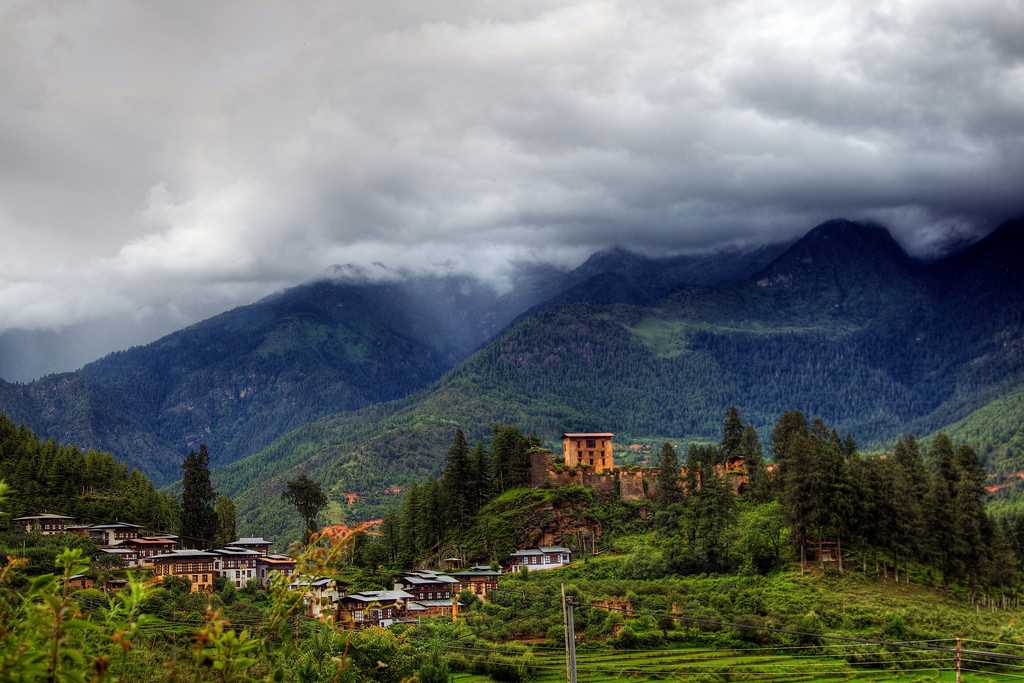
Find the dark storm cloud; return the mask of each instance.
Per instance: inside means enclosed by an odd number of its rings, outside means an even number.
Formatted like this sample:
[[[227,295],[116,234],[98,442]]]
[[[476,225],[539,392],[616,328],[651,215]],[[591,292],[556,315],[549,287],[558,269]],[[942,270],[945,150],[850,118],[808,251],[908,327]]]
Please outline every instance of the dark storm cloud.
[[[0,13],[0,328],[46,329],[131,316],[133,329],[160,329],[309,277],[336,263],[387,264],[398,271],[443,270],[475,273],[500,280],[512,263],[538,259],[567,264],[614,242],[653,252],[787,239],[830,217],[873,218],[890,224],[908,247],[923,252],[961,232],[978,231],[1019,210],[1024,140],[1024,5],[1008,2],[779,2],[654,2],[208,3],[7,4]]]

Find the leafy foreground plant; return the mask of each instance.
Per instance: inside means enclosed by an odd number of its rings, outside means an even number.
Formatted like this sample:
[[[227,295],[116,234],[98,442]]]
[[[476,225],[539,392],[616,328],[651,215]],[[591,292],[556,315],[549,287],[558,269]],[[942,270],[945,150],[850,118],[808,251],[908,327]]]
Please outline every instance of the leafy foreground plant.
[[[0,683],[142,681],[251,681],[319,683],[403,682],[447,680],[449,661],[442,655],[456,640],[473,637],[463,626],[441,623],[387,629],[341,630],[330,615],[318,620],[303,617],[302,594],[288,589],[288,578],[276,575],[267,592],[255,591],[247,611],[238,609],[235,591],[207,595],[190,593],[179,581],[158,585],[131,574],[126,588],[107,596],[93,589],[72,590],[72,577],[89,572],[90,559],[78,548],[61,550],[53,563],[60,571],[29,576],[23,558],[9,557],[0,571]],[[298,572],[306,578],[334,574],[345,545],[316,540],[298,556]],[[0,481],[0,503],[6,486]]]

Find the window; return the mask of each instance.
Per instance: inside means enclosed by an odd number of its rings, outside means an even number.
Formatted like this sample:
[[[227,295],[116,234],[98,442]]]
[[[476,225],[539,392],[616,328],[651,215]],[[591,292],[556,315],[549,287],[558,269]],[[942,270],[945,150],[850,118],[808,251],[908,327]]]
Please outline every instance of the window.
[[[596,442],[594,439],[588,439],[587,442],[587,448],[591,449],[595,448]]]

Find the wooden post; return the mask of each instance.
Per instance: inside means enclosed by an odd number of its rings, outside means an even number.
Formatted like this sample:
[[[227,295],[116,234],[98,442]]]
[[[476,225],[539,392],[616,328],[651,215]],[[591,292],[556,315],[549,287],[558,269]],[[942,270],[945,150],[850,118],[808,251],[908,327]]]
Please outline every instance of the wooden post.
[[[956,640],[956,648],[954,656],[955,679],[956,683],[961,683],[961,668],[962,646],[962,640],[959,636]]]
[[[566,597],[564,584],[561,584],[561,592],[566,656],[567,678],[568,683],[577,683],[574,624],[573,606],[571,598]]]

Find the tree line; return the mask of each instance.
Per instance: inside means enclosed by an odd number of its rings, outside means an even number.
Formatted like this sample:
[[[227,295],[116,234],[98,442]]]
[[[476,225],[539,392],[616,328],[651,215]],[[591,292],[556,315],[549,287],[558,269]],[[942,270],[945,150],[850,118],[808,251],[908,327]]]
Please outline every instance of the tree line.
[[[383,538],[379,547],[367,549],[376,555],[365,559],[371,565],[376,559],[383,563],[408,564],[438,548],[445,539],[456,539],[472,525],[475,517],[485,504],[505,491],[525,486],[529,483],[530,449],[541,447],[537,437],[525,435],[514,427],[499,424],[493,430],[489,447],[479,442],[472,449],[462,429],[457,429],[448,452],[444,469],[440,476],[407,488],[400,510],[386,516],[382,528]]]
[[[145,475],[119,462],[110,454],[93,450],[83,451],[73,446],[59,444],[52,439],[42,440],[26,427],[17,425],[0,414],[0,471],[10,488],[8,510],[12,518],[44,512],[66,514],[85,524],[121,520],[134,522],[150,528],[167,531],[178,529],[181,509],[174,497],[158,491]]]
[[[656,524],[666,538],[673,569],[682,573],[734,571],[736,558],[726,550],[736,537],[736,524],[750,523],[763,534],[778,532],[766,515],[778,509],[785,524],[793,555],[802,561],[817,559],[824,542],[836,561],[842,555],[866,568],[877,563],[908,571],[911,566],[922,567],[943,583],[964,582],[971,586],[1011,584],[1018,576],[1024,542],[1024,523],[1017,520],[996,521],[985,511],[985,471],[974,449],[940,434],[926,447],[911,436],[902,437],[889,454],[861,455],[852,437],[844,437],[819,419],[809,420],[800,411],[788,411],[778,418],[771,433],[773,472],[769,477],[757,431],[741,422],[738,410],[728,409],[720,444],[691,444],[687,450],[686,466],[680,475],[677,456],[670,443],[662,447],[658,480]],[[744,457],[749,480],[737,496],[723,466],[733,457]],[[759,557],[763,568],[778,564],[784,558],[776,552],[775,557]],[[761,539],[753,539],[764,548],[778,545]]]

